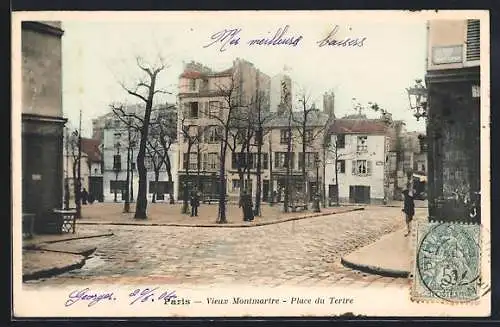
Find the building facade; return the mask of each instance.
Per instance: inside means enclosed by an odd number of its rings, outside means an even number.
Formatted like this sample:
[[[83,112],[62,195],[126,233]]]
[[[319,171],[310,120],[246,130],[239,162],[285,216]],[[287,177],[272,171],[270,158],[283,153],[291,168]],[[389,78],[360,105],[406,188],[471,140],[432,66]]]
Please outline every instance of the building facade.
[[[228,111],[224,104],[229,99],[223,91],[233,85],[239,85],[236,97],[242,108],[251,107],[251,101],[256,92],[262,94],[264,99],[261,110],[262,134],[261,163],[262,201],[283,201],[287,162],[290,162],[290,176],[293,188],[292,192],[302,192],[314,189],[319,178],[319,185],[323,185],[323,169],[316,170],[315,158],[322,159],[323,132],[329,117],[317,109],[311,111],[306,125],[307,133],[306,173],[307,187],[302,178],[302,149],[300,131],[301,112],[294,112],[291,121],[292,136],[291,134],[292,149],[290,159],[286,161],[287,151],[287,136],[288,113],[292,108],[291,96],[284,97],[282,83],[291,87],[291,79],[283,74],[271,79],[249,63],[241,59],[236,59],[231,68],[221,72],[214,72],[200,64],[193,63],[187,64],[179,82],[179,96],[182,114],[179,118],[179,179],[180,193],[184,183],[194,185],[206,196],[218,197],[220,184],[221,142],[218,133],[222,133],[220,117],[226,117]],[[238,141],[234,140],[234,147],[228,147],[224,163],[226,191],[230,200],[237,200],[242,191],[246,190],[255,196],[257,189],[257,166],[258,152],[256,130],[249,142],[248,148],[242,151]],[[243,162],[246,171],[243,178],[240,174]],[[276,108],[272,108],[272,100]],[[227,141],[232,142],[231,136]]]
[[[24,21],[22,25],[21,39],[22,45],[21,52],[22,58],[22,212],[35,214],[35,230],[42,233],[54,208],[62,208],[63,196],[63,149],[64,127],[66,120],[63,116],[62,99],[62,78],[61,67],[62,61],[61,40],[63,33],[60,22],[50,22]]]
[[[221,122],[226,119],[229,111],[228,106],[228,92],[232,93],[230,101],[235,101],[242,108],[252,106],[258,93],[263,100],[262,111],[269,112],[269,98],[270,78],[261,72],[251,63],[242,59],[235,59],[231,68],[217,72],[199,63],[193,62],[187,64],[179,79],[179,99],[180,109],[178,117],[178,127],[179,153],[178,157],[179,175],[179,185],[178,192],[182,195],[183,185],[196,185],[205,194],[210,194],[214,196],[219,192],[220,144]],[[227,191],[230,195],[238,187],[236,182],[232,183],[233,177],[229,170],[226,179]],[[225,167],[231,167],[231,152],[227,151]]]
[[[330,141],[325,162],[325,187],[328,192],[329,203],[335,203],[338,195],[339,202],[362,203],[382,203],[387,199],[389,190],[388,177],[389,154],[387,145],[390,140],[388,136],[388,126],[386,121],[377,119],[335,119],[329,130]]]
[[[139,178],[136,166],[137,155],[139,151],[139,135],[131,128],[129,128],[117,117],[111,112],[93,120],[93,135],[101,136],[100,145],[102,160],[102,197],[104,202],[124,201],[127,188],[127,168],[129,171],[129,193],[133,202],[136,198],[139,185]],[[151,151],[147,151],[145,159],[145,163],[147,171],[147,195],[149,201],[168,201],[171,193],[174,200],[177,200],[177,189],[178,151],[176,142],[172,142],[169,149],[168,154],[170,161],[170,178],[164,162],[163,162]],[[140,107],[132,106],[136,110],[140,110]],[[160,168],[155,170],[155,163]],[[130,159],[127,158],[130,152]],[[172,111],[177,111],[175,107]],[[160,152],[164,150],[158,148]]]
[[[82,138],[81,142],[82,144],[80,171],[80,183],[82,190],[85,189],[93,199],[100,202],[104,202],[103,191],[102,166],[102,161],[100,148],[101,148],[100,140],[96,140],[87,138]],[[68,189],[64,196],[68,198],[71,206],[75,199],[75,182],[78,177],[78,150],[76,142],[65,142],[64,157],[64,177],[67,182]],[[68,141],[69,136],[66,136]]]
[[[429,217],[438,220],[479,220],[478,216],[470,217],[470,205],[479,198],[480,188],[480,19],[469,19],[467,20],[432,20],[428,22],[427,39],[428,44],[426,84],[428,91],[427,114],[428,156],[429,204]]]

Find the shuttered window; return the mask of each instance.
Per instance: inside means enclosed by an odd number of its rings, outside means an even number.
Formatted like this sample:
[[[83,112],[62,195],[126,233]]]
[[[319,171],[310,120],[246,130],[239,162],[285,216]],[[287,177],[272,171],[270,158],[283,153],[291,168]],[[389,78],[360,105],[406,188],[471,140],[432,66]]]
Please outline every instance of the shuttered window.
[[[480,60],[480,20],[467,20],[467,39],[466,56],[466,60],[469,61]]]

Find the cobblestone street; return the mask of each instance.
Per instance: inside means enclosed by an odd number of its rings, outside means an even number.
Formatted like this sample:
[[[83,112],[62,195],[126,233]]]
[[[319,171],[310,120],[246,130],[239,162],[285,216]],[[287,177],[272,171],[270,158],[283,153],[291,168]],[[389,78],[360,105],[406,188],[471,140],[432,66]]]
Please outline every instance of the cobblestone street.
[[[408,285],[408,280],[381,277],[362,273],[345,268],[340,264],[340,257],[362,246],[372,243],[385,234],[404,226],[400,208],[368,206],[365,210],[249,228],[195,228],[191,227],[87,225],[80,227],[92,232],[113,232],[114,236],[73,241],[96,246],[97,250],[82,268],[55,277],[27,282],[30,287],[80,283],[138,283],[142,282],[200,284],[244,284],[274,287],[284,285],[317,286],[358,284],[363,287],[375,283],[379,285]],[[416,213],[417,218],[426,214],[427,209],[417,208]]]

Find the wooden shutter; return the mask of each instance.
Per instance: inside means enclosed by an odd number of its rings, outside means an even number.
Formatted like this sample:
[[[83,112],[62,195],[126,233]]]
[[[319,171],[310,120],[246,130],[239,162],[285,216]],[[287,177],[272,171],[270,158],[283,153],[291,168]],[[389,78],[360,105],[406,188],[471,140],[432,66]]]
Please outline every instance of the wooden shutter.
[[[467,20],[467,31],[466,54],[466,61],[480,60],[480,20],[476,19]]]
[[[352,175],[357,175],[357,173],[356,160],[352,160]]]
[[[372,161],[367,161],[367,175],[370,176],[371,176],[372,170]]]

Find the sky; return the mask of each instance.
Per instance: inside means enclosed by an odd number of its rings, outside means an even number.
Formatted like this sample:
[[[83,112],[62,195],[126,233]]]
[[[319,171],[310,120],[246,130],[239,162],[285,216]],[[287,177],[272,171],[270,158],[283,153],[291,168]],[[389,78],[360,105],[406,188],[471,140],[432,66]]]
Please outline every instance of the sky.
[[[143,15],[84,16],[63,20],[63,111],[71,126],[78,126],[79,110],[82,110],[82,135],[91,137],[91,120],[110,111],[109,105],[116,102],[137,103],[136,99],[128,95],[119,84],[134,85],[141,73],[134,61],[138,55],[149,63],[154,63],[160,55],[168,64],[168,68],[159,75],[159,85],[174,94],[164,98],[158,97],[157,101],[175,101],[179,76],[182,72],[184,62],[198,61],[215,70],[230,68],[235,58],[242,58],[251,62],[259,69],[271,77],[284,71],[291,76],[295,90],[304,89],[310,93],[317,107],[322,108],[322,94],[327,91],[335,91],[335,111],[337,116],[354,113],[352,97],[362,104],[375,102],[393,114],[393,118],[405,120],[408,131],[425,131],[425,123],[416,121],[409,109],[408,96],[405,89],[414,83],[415,79],[425,77],[426,36],[426,20],[417,14],[404,16],[393,15],[389,12],[365,15],[358,11],[355,15],[337,12],[266,13],[262,12],[202,13],[176,13],[170,12],[147,16]],[[294,45],[249,45],[247,41],[258,38],[269,38],[287,27],[283,38],[301,39]],[[360,46],[349,47],[327,46],[319,47],[319,42],[327,37],[333,30],[337,30],[329,39],[343,40],[347,37],[360,40],[364,39]],[[222,42],[215,42],[219,31],[238,29],[239,44],[226,46],[221,52]],[[367,116],[374,118],[378,115],[366,110]]]

